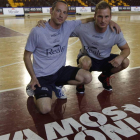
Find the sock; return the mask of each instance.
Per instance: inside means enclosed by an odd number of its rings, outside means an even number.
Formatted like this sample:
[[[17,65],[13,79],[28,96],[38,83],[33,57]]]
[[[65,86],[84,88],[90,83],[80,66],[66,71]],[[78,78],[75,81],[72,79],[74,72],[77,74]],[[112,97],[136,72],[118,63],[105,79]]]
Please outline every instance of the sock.
[[[112,73],[109,71],[102,71],[102,74],[108,77],[109,77],[114,73]]]

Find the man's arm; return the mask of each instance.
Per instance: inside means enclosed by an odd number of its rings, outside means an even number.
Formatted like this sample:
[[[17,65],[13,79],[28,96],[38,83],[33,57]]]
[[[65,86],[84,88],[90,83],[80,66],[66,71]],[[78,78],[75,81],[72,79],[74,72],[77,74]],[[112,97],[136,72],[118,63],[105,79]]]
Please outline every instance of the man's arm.
[[[39,20],[37,24],[38,27],[42,27],[41,26],[45,28],[45,23],[48,21],[44,20]],[[89,22],[94,21],[94,20],[93,16],[92,18],[80,19],[82,24]]]
[[[123,46],[119,47],[121,51],[120,56],[124,58],[128,57],[130,53],[130,49],[127,43]]]
[[[126,44],[120,47],[119,47],[121,51],[119,56],[118,56],[112,60],[108,62],[110,63],[115,67],[116,67],[120,66],[123,60],[128,57],[130,53],[130,49],[127,43]]]
[[[95,20],[94,19],[93,17],[91,18],[80,19],[82,23],[82,24],[87,23]]]
[[[29,73],[31,77],[31,81],[30,84],[32,89],[35,90],[35,87],[33,86],[38,85],[40,88],[40,85],[35,75],[32,64],[31,57],[32,52],[30,52],[26,50],[24,52],[24,59],[23,57],[25,65],[27,70]]]
[[[117,33],[120,33],[121,31],[121,29],[119,25],[113,21],[111,20],[109,25],[112,31],[114,32],[114,28],[115,28]],[[38,27],[42,27],[41,26],[45,28],[46,27],[45,24],[47,21],[45,20],[39,20],[37,24]],[[85,19],[80,19],[82,24],[87,23],[95,20],[93,19],[95,18],[87,18]]]

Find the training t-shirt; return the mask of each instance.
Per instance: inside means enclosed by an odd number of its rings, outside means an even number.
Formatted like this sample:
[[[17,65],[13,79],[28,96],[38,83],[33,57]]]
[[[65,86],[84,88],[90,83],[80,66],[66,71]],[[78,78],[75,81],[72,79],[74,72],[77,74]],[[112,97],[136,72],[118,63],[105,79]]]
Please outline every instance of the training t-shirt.
[[[76,27],[77,26],[81,24],[81,20],[74,20],[72,21],[66,21],[61,25],[60,29],[56,29],[52,28],[49,24],[49,22],[46,23],[46,28],[40,27],[34,27],[31,31],[28,38],[25,49],[33,53],[33,67],[36,77],[40,77],[54,74],[55,73],[63,66],[65,65],[66,59],[66,55],[68,43],[68,40],[70,35],[74,30]]]
[[[114,45],[118,45],[116,46],[120,47],[126,44],[126,41],[123,36],[123,34],[121,31],[118,35],[115,30],[113,33],[108,24],[107,30],[103,33],[100,33],[96,32],[94,24],[94,22],[87,22],[89,23],[82,24],[76,27],[74,31],[71,35],[71,37],[79,37],[82,43],[82,49],[80,49],[78,57],[82,56],[83,55],[87,55],[91,57],[96,59],[101,60],[110,56],[111,50]]]

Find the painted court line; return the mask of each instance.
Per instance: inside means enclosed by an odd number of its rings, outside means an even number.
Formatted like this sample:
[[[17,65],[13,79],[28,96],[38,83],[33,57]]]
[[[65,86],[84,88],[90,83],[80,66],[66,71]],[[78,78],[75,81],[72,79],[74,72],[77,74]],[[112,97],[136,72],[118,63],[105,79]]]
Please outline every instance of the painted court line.
[[[0,93],[10,91],[19,89],[24,88],[25,88],[24,85],[23,87],[13,88],[4,90],[0,90]]]
[[[19,33],[23,35],[26,35],[15,30],[8,28],[4,26],[0,25],[1,26],[8,29],[13,31],[17,33]]]
[[[21,63],[23,63],[23,61],[19,61],[21,62],[18,62],[6,65],[2,66],[0,66],[0,68],[8,67],[9,66]]]
[[[79,41],[79,37],[76,41],[69,45],[68,46],[68,47],[71,46]]]

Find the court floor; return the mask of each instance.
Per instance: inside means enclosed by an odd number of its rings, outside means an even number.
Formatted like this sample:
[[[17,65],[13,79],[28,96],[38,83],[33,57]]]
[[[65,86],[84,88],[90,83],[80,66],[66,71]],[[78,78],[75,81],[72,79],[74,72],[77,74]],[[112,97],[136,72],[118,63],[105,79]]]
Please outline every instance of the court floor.
[[[130,61],[130,65],[126,70],[114,75],[111,79],[111,83],[113,88],[112,92],[105,91],[98,79],[99,72],[92,72],[93,79],[91,83],[85,86],[86,87],[85,94],[81,95],[77,94],[74,86],[67,85],[66,87],[67,100],[59,100],[53,95],[52,111],[49,114],[43,115],[38,112],[33,102],[33,98],[26,95],[25,89],[30,80],[30,77],[23,63],[23,54],[27,38],[31,29],[36,25],[38,20],[43,19],[47,20],[51,17],[47,16],[14,17],[0,17],[0,140],[51,140],[55,139],[64,140],[133,140],[140,140],[140,73],[140,20],[140,13],[113,13],[112,20],[119,24],[126,39],[131,49],[131,53],[129,57]],[[69,39],[66,65],[71,65],[76,66],[76,58],[80,48],[82,47],[79,39],[75,37]],[[68,20],[79,19],[94,16],[92,15],[80,15],[82,16],[69,15]],[[119,53],[120,51],[115,45],[112,51],[114,53]]]

